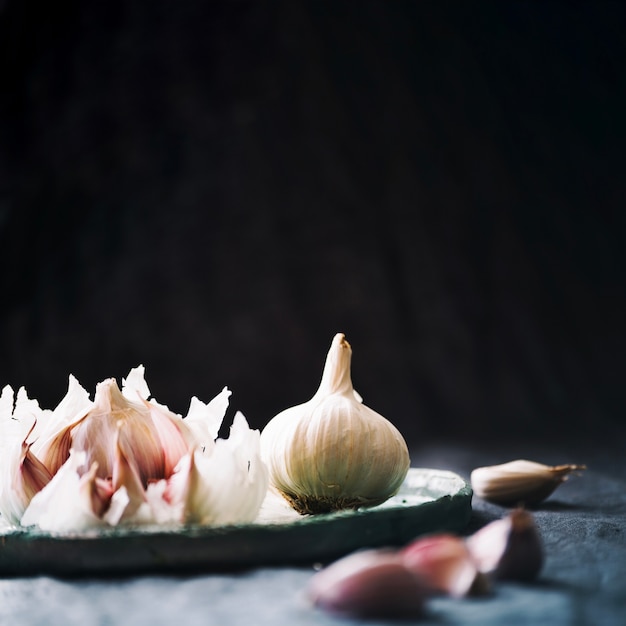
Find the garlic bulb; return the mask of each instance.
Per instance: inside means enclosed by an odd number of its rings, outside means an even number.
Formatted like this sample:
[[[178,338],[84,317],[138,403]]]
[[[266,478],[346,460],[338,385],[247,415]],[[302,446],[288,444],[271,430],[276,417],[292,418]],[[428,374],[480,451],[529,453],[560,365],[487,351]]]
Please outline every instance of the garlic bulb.
[[[526,460],[516,460],[504,464],[477,468],[471,473],[470,481],[475,494],[484,499],[498,504],[513,505],[521,503],[528,505],[539,503],[550,495],[560,484],[566,480],[571,472],[587,469],[584,465],[574,465],[570,464],[555,466],[550,466]]]
[[[378,505],[396,493],[407,474],[410,464],[408,448],[401,434],[388,420],[363,404],[353,388],[350,371],[352,350],[343,333],[337,333],[334,338],[328,353],[319,389],[309,401],[282,411],[267,424],[261,435],[261,455],[268,467],[272,486],[286,498],[294,509],[303,514],[328,512],[336,510]]]
[[[175,527],[184,524],[217,525],[251,522],[257,515],[268,488],[268,473],[260,458],[260,433],[250,429],[244,416],[236,412],[228,439],[217,438],[231,392],[226,388],[207,405],[194,397],[186,417],[174,414],[151,398],[141,366],[132,370],[120,389],[112,378],[98,384],[93,402],[89,400],[89,395],[72,376],[67,395],[54,411],[43,410],[20,389],[15,400],[13,390],[6,386],[0,397],[0,521],[16,526],[38,526],[41,530],[64,533],[121,525],[160,524]]]

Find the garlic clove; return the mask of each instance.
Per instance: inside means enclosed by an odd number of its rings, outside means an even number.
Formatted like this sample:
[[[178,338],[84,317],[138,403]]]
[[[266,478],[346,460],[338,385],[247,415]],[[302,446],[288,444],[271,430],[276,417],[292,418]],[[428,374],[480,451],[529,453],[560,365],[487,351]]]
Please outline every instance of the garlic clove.
[[[319,389],[308,402],[285,410],[269,421],[261,435],[261,448],[263,459],[268,467],[272,486],[284,496],[294,509],[303,514],[313,514],[380,504],[396,493],[408,472],[410,461],[407,445],[399,431],[385,418],[365,405],[355,396],[350,373],[352,349],[342,333],[338,333],[333,340],[327,356]]]
[[[488,580],[477,568],[464,540],[459,537],[448,534],[440,534],[417,539],[404,548],[401,553],[405,566],[421,578],[427,587],[434,593],[443,593],[456,597],[461,597],[469,595],[482,595],[489,590]]]
[[[85,481],[79,476],[79,472],[84,468],[86,456],[84,452],[76,452],[71,450],[68,459],[45,487],[34,496],[23,514],[21,521],[22,526],[37,525],[40,529],[55,532],[78,531],[105,526],[103,522],[93,510],[93,493],[90,488],[83,486],[89,481],[90,475],[88,470]]]
[[[143,403],[149,414],[159,439],[163,455],[164,469],[164,475],[167,476],[171,475],[180,459],[193,447],[195,443],[193,434],[188,428],[183,419],[170,412],[162,406],[143,400]]]
[[[24,387],[20,387],[16,395],[10,386],[5,385],[0,396],[0,514],[3,520],[13,525],[19,524],[20,519],[32,498],[37,493],[50,481],[51,473],[34,451],[32,439],[44,414],[36,400],[30,399]]]
[[[94,461],[98,463],[98,477],[105,478],[112,475],[118,447],[128,462],[133,464],[145,489],[149,481],[162,479],[167,476],[167,469],[174,466],[187,448],[182,432],[173,427],[167,429],[167,438],[164,442],[165,423],[163,419],[159,425],[155,424],[150,406],[129,401],[121,392],[114,379],[107,379],[97,385],[93,408],[76,424],[71,429],[71,444],[74,449],[83,450],[87,453],[87,461],[90,466]]]
[[[308,598],[315,606],[331,613],[361,617],[412,617],[422,614],[426,592],[420,580],[406,567],[398,553],[384,550],[366,550],[346,556],[333,563],[313,576],[307,591]]]
[[[22,451],[20,461],[20,466],[15,487],[23,493],[23,499],[25,503],[29,503],[33,496],[41,490],[50,480],[52,476],[42,462],[33,455],[30,449],[31,445],[24,442],[22,445]]]
[[[62,428],[58,431],[43,444],[38,441],[33,442],[33,449],[37,448],[37,456],[41,459],[52,475],[55,475],[62,465],[68,460],[72,445],[72,431],[73,425],[69,425]]]
[[[251,522],[257,515],[268,488],[268,474],[260,456],[260,432],[251,430],[242,414],[235,415],[229,440],[216,439],[232,392],[226,388],[207,404],[193,397],[185,419],[150,398],[142,366],[131,371],[120,391],[114,379],[105,380],[97,386],[95,400],[91,402],[86,392],[71,375],[68,394],[54,411],[42,410],[21,387],[14,402],[14,391],[7,385],[0,396],[0,513],[10,524],[37,525],[44,530],[67,531],[123,524],[230,524]]]
[[[102,518],[105,513],[109,508],[114,491],[112,485],[112,480],[104,480],[97,477],[97,463],[94,462],[86,473],[80,477],[78,488],[82,496],[90,501],[92,510],[97,517]]]
[[[544,558],[542,542],[532,514],[524,509],[518,508],[505,517],[490,523],[466,539],[467,547],[480,571],[497,579],[528,581],[533,580],[539,573],[542,567]]]
[[[121,443],[123,430],[129,427],[122,422],[118,423],[117,435],[114,441],[114,456],[112,472],[112,489],[114,492],[123,487],[128,497],[128,502],[120,519],[126,519],[131,518],[146,500],[145,492],[141,477],[136,463],[131,462],[122,448]],[[92,465],[96,465],[97,469],[97,464],[95,461]]]
[[[201,482],[194,459],[195,454],[193,450],[183,456],[179,461],[172,474],[168,479],[149,485],[147,490],[146,495],[155,513],[156,518],[162,523],[166,521],[180,523],[200,523],[202,518],[201,510],[195,503],[196,498],[201,505],[203,499],[197,497]]]
[[[550,466],[526,460],[516,460],[503,464],[477,468],[472,471],[470,478],[471,485],[475,495],[491,502],[506,505],[516,505],[520,504],[531,505],[539,503],[549,496],[572,472],[584,470],[587,466],[570,464],[554,466]]]
[[[53,411],[46,410],[42,411],[29,438],[32,443],[32,451],[46,466],[53,476],[68,458],[72,442],[71,431],[74,425],[81,421],[93,405],[86,390],[82,387],[75,377],[70,374],[67,392],[65,396]]]

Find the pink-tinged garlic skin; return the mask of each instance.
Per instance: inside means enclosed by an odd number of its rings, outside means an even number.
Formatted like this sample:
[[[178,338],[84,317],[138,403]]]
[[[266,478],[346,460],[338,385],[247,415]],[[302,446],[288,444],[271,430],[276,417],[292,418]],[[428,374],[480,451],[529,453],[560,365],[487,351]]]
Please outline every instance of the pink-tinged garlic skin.
[[[87,463],[98,462],[98,477],[105,478],[112,475],[117,456],[120,452],[134,468],[145,488],[149,481],[162,479],[168,476],[167,469],[171,469],[189,449],[180,430],[172,427],[168,432],[169,436],[166,442],[162,442],[162,432],[158,419],[168,419],[147,403],[131,402],[122,394],[114,379],[108,379],[97,385],[94,406],[80,422],[73,426],[71,431],[72,445],[75,449],[87,451]]]
[[[406,567],[419,577],[433,593],[442,593],[457,597],[482,594],[488,591],[488,582],[478,569],[463,539],[453,535],[443,533],[417,539],[404,548],[400,553]]]
[[[50,473],[44,465],[31,453],[31,445],[23,441],[20,458],[19,469],[14,481],[14,485],[17,493],[23,493],[24,503],[27,504],[35,494],[48,484],[52,477]]]
[[[544,554],[542,542],[532,514],[524,509],[515,509],[510,514],[503,518],[490,523],[475,533],[466,540],[467,546],[480,571],[495,579],[505,580],[528,581],[534,580],[539,574],[542,568],[544,560]]]
[[[335,562],[316,574],[311,581],[307,594],[313,605],[330,613],[361,618],[383,618],[416,617],[422,615],[425,596],[425,589],[420,580],[409,571],[398,553],[384,550],[367,550],[350,555]]]
[[[97,477],[97,463],[93,463],[89,470],[79,478],[79,489],[82,497],[87,498],[94,514],[101,519],[109,508],[111,499],[114,493],[112,485],[112,480],[104,480]]]

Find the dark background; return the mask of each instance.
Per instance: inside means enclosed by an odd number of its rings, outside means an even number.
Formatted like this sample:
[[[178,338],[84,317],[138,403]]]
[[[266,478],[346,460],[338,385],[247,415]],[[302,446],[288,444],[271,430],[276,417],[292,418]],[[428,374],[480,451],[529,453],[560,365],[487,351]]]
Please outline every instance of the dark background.
[[[0,298],[0,385],[24,386],[49,409],[63,397],[70,371],[90,390],[104,377],[120,378],[141,362],[155,398],[184,414],[192,394],[209,401],[225,384],[233,390],[232,407],[243,411],[253,426],[262,427],[277,411],[308,399],[316,389],[332,335],[342,330],[353,346],[353,380],[366,403],[395,422],[411,441],[453,437],[462,440],[596,438],[613,436],[626,413],[625,172],[626,121],[625,6],[623,2],[166,2],[161,0],[64,3],[0,0]]]

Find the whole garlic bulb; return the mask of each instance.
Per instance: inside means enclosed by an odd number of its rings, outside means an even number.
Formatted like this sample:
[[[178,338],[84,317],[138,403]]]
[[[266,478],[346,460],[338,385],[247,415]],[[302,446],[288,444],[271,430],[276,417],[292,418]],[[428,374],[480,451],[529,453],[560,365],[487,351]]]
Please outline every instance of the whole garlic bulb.
[[[282,411],[267,424],[261,435],[261,455],[269,470],[271,485],[284,496],[294,509],[303,514],[318,513],[378,505],[397,493],[411,465],[406,442],[398,430],[385,418],[363,404],[353,388],[351,377],[351,347],[341,332],[334,337],[328,353],[319,389],[309,401]]]

